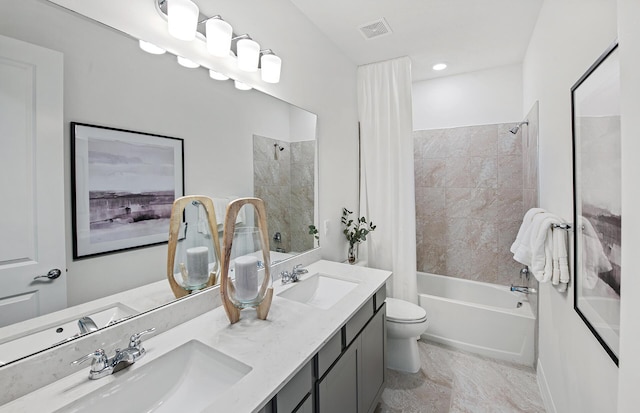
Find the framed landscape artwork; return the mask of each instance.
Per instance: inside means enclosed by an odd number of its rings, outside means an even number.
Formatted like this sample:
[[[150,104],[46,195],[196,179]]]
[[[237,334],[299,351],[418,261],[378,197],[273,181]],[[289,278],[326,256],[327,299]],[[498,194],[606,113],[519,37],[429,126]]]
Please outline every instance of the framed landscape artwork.
[[[620,75],[618,45],[614,44],[608,48],[571,89],[573,133],[574,185],[575,261],[574,308],[614,362],[618,364],[620,328],[621,254],[621,146],[620,113]]]
[[[73,253],[74,259],[82,258],[167,242],[172,203],[184,193],[183,139],[72,122],[71,126]]]

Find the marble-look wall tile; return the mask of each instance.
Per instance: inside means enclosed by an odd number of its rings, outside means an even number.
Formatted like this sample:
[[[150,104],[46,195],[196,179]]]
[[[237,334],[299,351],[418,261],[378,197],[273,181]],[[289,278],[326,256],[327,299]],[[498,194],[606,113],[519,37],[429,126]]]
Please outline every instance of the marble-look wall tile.
[[[415,173],[415,185],[423,187],[441,187],[445,186],[446,168],[446,158],[422,158],[414,163]]]
[[[518,221],[522,220],[525,211],[523,207],[523,189],[512,189],[498,188],[496,196],[497,206],[497,216],[501,223],[505,222]]]
[[[510,130],[515,124],[499,124],[498,127],[498,155],[522,155],[522,132],[523,128],[520,128],[516,134],[512,134]]]
[[[500,201],[496,198],[496,190],[491,188],[447,188],[445,201],[446,205],[446,214],[448,218],[470,218],[492,222],[496,222],[497,214],[496,202]]]
[[[416,207],[416,217],[418,221],[423,218],[434,216],[441,217],[445,216],[446,196],[445,188],[432,188],[418,187],[415,189]]]
[[[498,187],[502,188],[521,189],[523,188],[522,161],[522,156],[511,156],[498,156]]]
[[[445,158],[449,156],[450,148],[447,135],[446,134],[448,130],[432,130],[418,131],[418,137],[417,142],[414,143],[414,151],[416,147],[422,158]]]
[[[305,141],[288,143],[265,137],[254,135],[254,194],[264,200],[266,206],[270,241],[270,246],[273,250],[292,251],[305,251],[313,247],[313,237],[308,232],[308,226],[313,223],[315,192],[314,185],[315,157],[315,141]],[[276,232],[280,233],[280,239],[278,243],[274,238]],[[281,151],[276,149],[274,143],[285,149]]]
[[[414,150],[416,187],[417,251],[418,270],[494,283],[511,284],[512,274],[518,275],[519,265],[513,259],[509,249],[524,213],[528,208],[537,205],[537,190],[525,191],[523,187],[525,163],[537,164],[537,141],[527,137],[530,146],[527,152],[523,146],[525,142],[523,135],[528,129],[523,126],[515,136],[508,131],[516,122],[507,124],[475,126],[414,132]],[[537,166],[534,184],[537,189]],[[537,120],[531,123],[537,128]]]
[[[449,147],[448,156],[453,157],[475,157],[473,156],[487,157],[496,156],[498,125],[483,125],[481,126],[474,126],[454,128],[446,130],[446,139]]]
[[[475,157],[451,157],[446,159],[445,182],[445,187],[466,188],[474,188],[478,187],[487,188],[496,188],[498,178],[497,169],[497,161],[496,156],[482,157],[477,156]]]

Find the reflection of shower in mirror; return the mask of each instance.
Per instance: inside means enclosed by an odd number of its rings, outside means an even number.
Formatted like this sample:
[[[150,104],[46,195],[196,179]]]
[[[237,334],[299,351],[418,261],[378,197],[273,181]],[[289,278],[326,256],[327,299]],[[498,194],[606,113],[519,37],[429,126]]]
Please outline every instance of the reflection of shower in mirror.
[[[285,148],[281,146],[277,143],[274,143],[274,160],[278,160],[278,153],[284,150]]]

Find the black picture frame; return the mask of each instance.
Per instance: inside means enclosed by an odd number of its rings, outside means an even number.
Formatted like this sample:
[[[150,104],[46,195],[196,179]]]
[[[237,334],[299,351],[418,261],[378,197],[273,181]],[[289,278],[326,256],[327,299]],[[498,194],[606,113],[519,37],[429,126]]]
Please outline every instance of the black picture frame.
[[[171,208],[175,199],[184,195],[184,139],[154,134],[76,122],[70,122],[71,146],[72,220],[73,246],[73,259],[81,259],[166,243],[168,239]]]
[[[621,203],[620,75],[618,51],[618,43],[614,42],[571,88],[574,188],[574,308],[615,364],[619,364],[620,292],[621,267],[620,262],[622,220]]]

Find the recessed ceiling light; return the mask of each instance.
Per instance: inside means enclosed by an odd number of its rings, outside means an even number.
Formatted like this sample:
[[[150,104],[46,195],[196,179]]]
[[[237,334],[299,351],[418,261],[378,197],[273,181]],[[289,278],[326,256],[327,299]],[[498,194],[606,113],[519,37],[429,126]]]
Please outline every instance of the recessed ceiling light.
[[[448,66],[444,63],[437,63],[439,64],[435,64],[432,68],[433,70],[438,71],[444,70]]]

